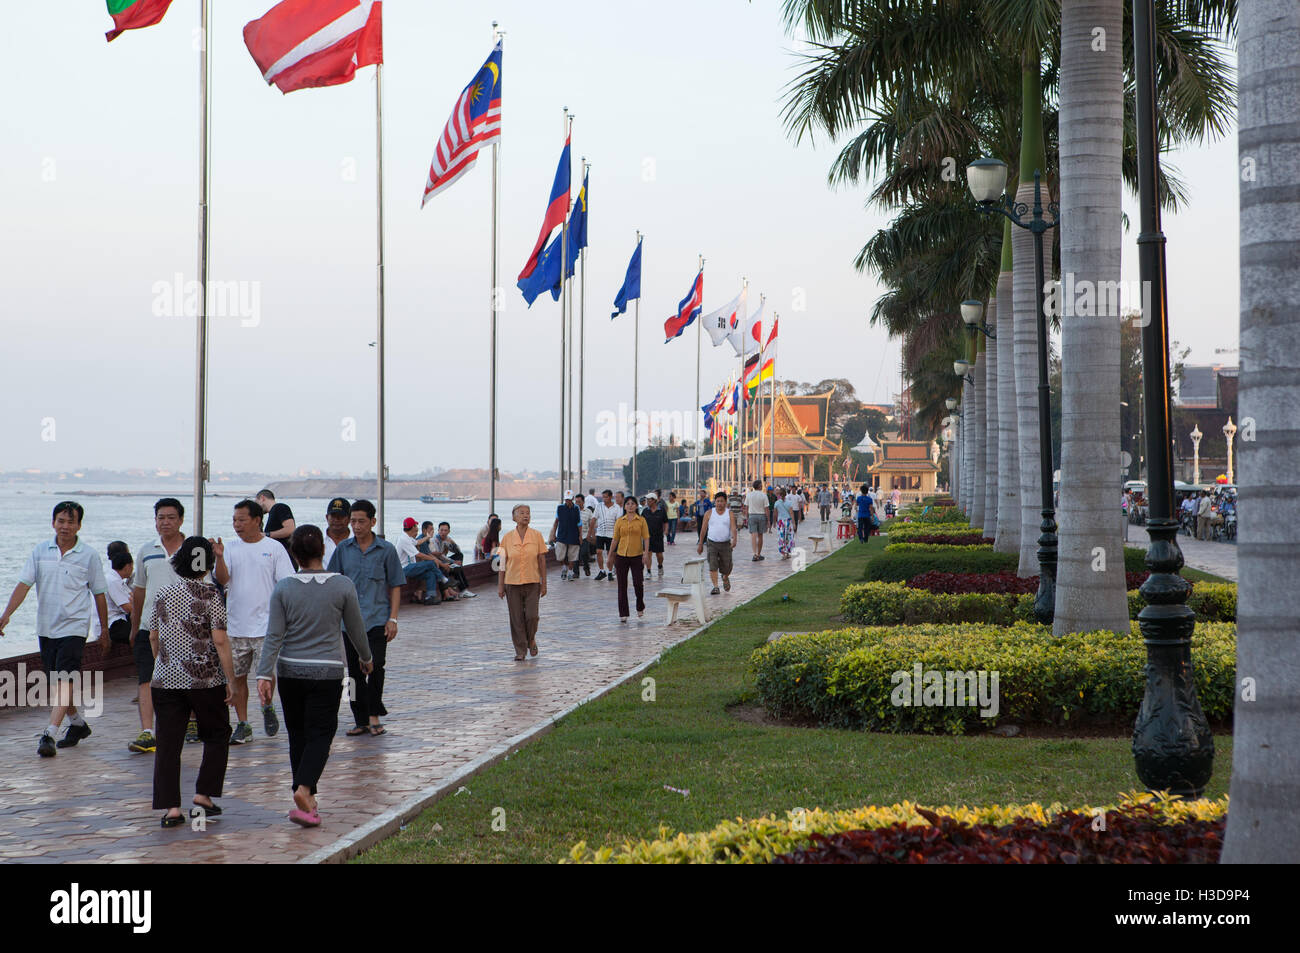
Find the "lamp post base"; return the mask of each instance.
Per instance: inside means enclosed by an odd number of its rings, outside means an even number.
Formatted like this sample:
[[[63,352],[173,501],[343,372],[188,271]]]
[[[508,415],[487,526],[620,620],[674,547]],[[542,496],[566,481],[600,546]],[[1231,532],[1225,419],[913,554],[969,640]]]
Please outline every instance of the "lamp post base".
[[[1034,615],[1038,622],[1050,626],[1054,620],[1058,548],[1057,526],[1053,509],[1044,509],[1042,515],[1037,553],[1040,569],[1038,590],[1034,604]]]
[[[1151,574],[1140,590],[1147,604],[1137,617],[1147,650],[1144,695],[1134,728],[1132,747],[1139,779],[1149,791],[1166,791],[1184,798],[1199,798],[1213,774],[1214,741],[1197,696],[1191,657],[1191,640],[1196,614],[1185,603],[1191,587],[1178,573],[1184,562],[1176,537],[1177,521],[1167,518],[1149,520],[1148,527],[1151,543],[1145,562]]]

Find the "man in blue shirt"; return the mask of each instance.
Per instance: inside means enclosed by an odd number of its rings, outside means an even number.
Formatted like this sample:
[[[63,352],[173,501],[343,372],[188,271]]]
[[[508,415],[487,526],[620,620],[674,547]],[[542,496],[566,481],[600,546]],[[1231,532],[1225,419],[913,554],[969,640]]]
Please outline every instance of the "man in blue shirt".
[[[581,533],[581,509],[575,504],[573,490],[565,490],[563,504],[557,507],[556,516],[549,535],[548,545],[554,544],[556,559],[562,564],[561,579],[571,578],[576,581],[578,574],[577,568],[570,569],[570,562],[578,559],[580,553]]]
[[[355,586],[373,660],[373,668],[368,676],[362,671],[360,657],[347,639],[343,639],[353,691],[349,693],[355,726],[346,733],[352,736],[364,734],[379,735],[386,732],[379,718],[388,714],[382,700],[387,643],[396,638],[401,589],[406,580],[397,552],[392,544],[374,534],[375,508],[369,500],[360,499],[351,504],[349,522],[353,535],[337,545],[326,571],[347,575]]]
[[[697,542],[702,540],[702,535],[704,522],[704,518],[713,508],[713,504],[708,498],[707,494],[704,490],[700,490],[698,497],[692,507],[692,513],[696,521],[697,535]]]
[[[856,498],[857,510],[857,538],[866,544],[872,531],[871,518],[874,505],[874,501],[870,495],[870,486],[864,483],[860,488],[861,492]]]

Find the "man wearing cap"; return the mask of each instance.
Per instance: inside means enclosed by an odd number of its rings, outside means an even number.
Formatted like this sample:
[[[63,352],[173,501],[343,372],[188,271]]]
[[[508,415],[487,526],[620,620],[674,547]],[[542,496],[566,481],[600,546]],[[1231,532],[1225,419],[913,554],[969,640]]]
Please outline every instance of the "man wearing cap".
[[[554,544],[557,561],[562,562],[561,580],[568,578],[575,581],[580,577],[576,566],[570,571],[570,562],[578,559],[580,551],[581,533],[581,511],[574,501],[573,490],[565,490],[563,503],[557,507],[556,516],[548,538],[548,545]]]
[[[328,566],[330,559],[338,545],[350,536],[349,518],[350,514],[350,505],[348,500],[344,498],[334,498],[329,501],[326,514],[327,526],[324,535],[324,548],[323,565]]]
[[[423,605],[437,605],[442,599],[454,601],[459,598],[449,580],[439,567],[434,556],[419,551],[416,541],[417,535],[417,520],[408,516],[403,522],[403,535],[394,543],[406,579],[416,581],[417,586],[424,589]]]
[[[648,575],[651,568],[651,557],[657,558],[658,577],[662,578],[664,571],[663,567],[665,534],[668,518],[667,508],[654,492],[647,495],[647,505],[641,514],[646,521],[649,532],[648,550],[645,559],[645,569]]]

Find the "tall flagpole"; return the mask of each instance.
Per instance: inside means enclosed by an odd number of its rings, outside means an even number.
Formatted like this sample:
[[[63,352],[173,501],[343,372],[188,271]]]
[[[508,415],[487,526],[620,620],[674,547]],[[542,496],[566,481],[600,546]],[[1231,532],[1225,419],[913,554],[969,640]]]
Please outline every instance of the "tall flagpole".
[[[384,323],[385,299],[383,193],[382,66],[380,62],[376,67],[377,220],[377,337],[376,341],[377,359],[377,488],[376,511],[378,534],[382,537],[385,533],[384,512],[385,482],[387,475],[387,467],[385,461],[385,388],[384,381],[385,359]]]
[[[775,410],[776,384],[777,377],[774,357],[773,362],[773,373],[771,381],[771,405],[769,410],[770,416],[770,469],[774,487],[776,478],[775,471],[775,440],[776,418]],[[774,327],[779,316],[774,311],[773,320]]]
[[[194,493],[193,505],[195,533],[201,535],[203,531],[204,496],[209,464],[206,455],[206,396],[208,315],[207,310],[207,285],[210,254],[208,232],[210,186],[209,181],[209,47],[212,33],[209,0],[201,0],[200,97],[200,144],[199,176],[200,182],[198,241],[198,310],[196,326],[196,375]]]
[[[567,278],[567,226],[569,211],[569,201],[566,195],[566,204],[561,233],[561,267],[560,358],[559,378],[560,392],[559,467],[559,496],[563,496],[566,483],[565,460],[566,404],[566,386],[565,373],[567,361],[565,326],[565,308],[568,283]],[[566,143],[569,139],[571,130],[571,119],[568,109],[564,106],[563,115],[563,123]]]
[[[634,438],[632,462],[632,494],[636,495],[637,479],[637,457],[639,446],[639,430],[638,426],[639,412],[639,313],[640,293],[635,300],[634,313],[634,404],[632,421]],[[642,237],[638,229],[636,234],[638,250]]]
[[[499,137],[494,137],[492,145],[492,182],[490,271],[491,275],[490,296],[490,367],[489,428],[489,513],[496,511],[495,495],[497,476],[496,451],[496,426],[498,315],[498,238],[499,216],[498,208],[499,186]],[[492,21],[493,45],[502,40],[497,21]]]
[[[737,481],[743,494],[744,491],[744,438],[746,430],[745,423],[746,390],[745,367],[747,340],[749,334],[748,319],[748,300],[747,296],[748,278],[742,278],[743,286],[741,300],[741,313],[738,319],[742,335],[742,346],[740,371],[739,438],[737,445]]]
[[[701,406],[700,378],[702,347],[700,333],[700,326],[703,320],[697,320],[697,371],[695,409],[695,414],[699,415]],[[694,471],[694,490],[700,489],[699,472],[700,440],[696,440],[696,447]],[[702,275],[704,257],[699,255],[699,271]],[[701,300],[701,314],[702,312],[702,298]]]
[[[573,296],[571,287],[566,296],[566,332],[568,336],[566,355],[568,363],[566,376],[567,388],[566,420],[567,426],[566,457],[566,474],[568,481],[573,479],[573,431],[574,427],[573,414],[573,373],[575,336],[573,332]],[[586,160],[584,155],[581,159],[582,168],[585,168]],[[564,274],[567,280],[567,267]]]
[[[585,420],[584,413],[585,391],[585,263],[587,255],[587,249],[585,245],[580,251],[579,261],[581,301],[579,313],[579,387],[578,410],[578,463],[577,476],[578,490],[580,493],[584,474],[583,437]],[[590,167],[584,158],[584,184]]]

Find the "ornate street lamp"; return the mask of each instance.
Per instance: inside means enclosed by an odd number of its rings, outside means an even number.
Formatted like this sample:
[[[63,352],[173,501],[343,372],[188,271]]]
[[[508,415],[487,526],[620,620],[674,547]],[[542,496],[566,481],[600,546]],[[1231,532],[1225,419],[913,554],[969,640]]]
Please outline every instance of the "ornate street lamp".
[[[1143,383],[1148,482],[1147,486],[1149,546],[1145,561],[1150,574],[1140,590],[1146,604],[1137,617],[1147,652],[1144,695],[1135,724],[1132,746],[1138,778],[1151,791],[1163,790],[1188,798],[1200,797],[1213,773],[1214,741],[1197,696],[1191,654],[1191,641],[1196,615],[1186,602],[1191,586],[1178,573],[1185,561],[1177,541],[1178,523],[1173,515],[1173,468],[1170,433],[1168,308],[1165,251],[1157,189],[1159,162],[1155,97],[1155,53],[1154,0],[1136,0],[1132,3],[1137,116],[1136,133],[1140,229],[1137,242],[1144,303],[1142,338]]]
[[[996,334],[988,328],[987,324],[982,320],[984,313],[984,306],[982,301],[971,299],[962,302],[960,306],[961,317],[969,334],[973,337],[976,332],[982,333],[991,340],[996,340]]]
[[[1227,422],[1222,429],[1226,439],[1227,449],[1227,471],[1226,475],[1228,484],[1234,484],[1233,455],[1233,440],[1238,428],[1233,423],[1230,416]]]
[[[958,360],[953,363],[954,374],[973,386],[975,383],[974,377],[969,373],[971,367],[970,363],[964,360]]]
[[[1043,234],[1060,223],[1059,206],[1052,202],[1046,207],[1052,219],[1044,219],[1039,169],[1034,171],[1034,200],[1032,208],[1006,195],[1007,167],[1001,160],[986,157],[974,161],[967,168],[968,185],[981,213],[1000,214],[1017,226],[1033,233],[1035,253],[1035,276],[1038,299],[1037,316],[1037,332],[1041,505],[1041,520],[1037,554],[1040,566],[1039,587],[1034,606],[1035,617],[1040,623],[1051,624],[1054,616],[1058,540],[1053,491],[1052,444],[1047,328],[1046,323]],[[968,320],[963,304],[963,318],[970,327],[973,322]]]
[[[958,401],[954,398],[948,398],[945,402],[946,408],[952,413],[952,417],[960,418],[964,416],[963,414],[957,411]],[[944,418],[947,420],[953,419],[951,418]]]
[[[1194,455],[1193,484],[1200,484],[1199,456],[1199,444],[1203,436],[1198,426],[1194,423],[1194,428],[1190,435],[1194,449]]]

